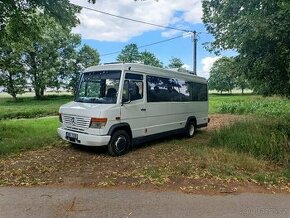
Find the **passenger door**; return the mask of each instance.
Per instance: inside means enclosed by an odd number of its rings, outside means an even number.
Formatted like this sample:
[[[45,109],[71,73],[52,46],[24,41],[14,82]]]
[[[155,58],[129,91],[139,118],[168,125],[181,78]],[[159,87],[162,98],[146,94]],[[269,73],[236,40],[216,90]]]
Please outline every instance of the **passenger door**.
[[[129,124],[131,128],[132,132],[133,138],[145,136],[146,132],[147,109],[146,107],[144,94],[145,90],[144,81],[144,75],[137,73],[131,73],[126,72],[125,77],[123,88],[123,104],[121,107],[121,121]]]

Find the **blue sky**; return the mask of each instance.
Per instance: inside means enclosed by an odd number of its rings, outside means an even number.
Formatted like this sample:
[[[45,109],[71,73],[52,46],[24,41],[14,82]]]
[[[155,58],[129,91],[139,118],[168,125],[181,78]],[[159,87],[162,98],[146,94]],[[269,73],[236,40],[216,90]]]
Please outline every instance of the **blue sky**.
[[[215,55],[210,53],[205,49],[203,44],[213,40],[211,35],[207,34],[204,26],[201,20],[202,15],[201,4],[201,0],[176,0],[169,3],[165,0],[149,0],[136,2],[133,0],[121,0],[117,1],[103,0],[98,0],[95,5],[89,4],[84,0],[70,0],[74,3],[106,12],[148,22],[166,26],[171,26],[184,29],[196,30],[198,32],[202,32],[198,37],[197,62],[197,74],[208,78],[208,72],[214,61],[218,59]],[[123,47],[130,43],[135,43],[139,46],[148,44],[178,36],[184,33],[178,31],[165,29],[115,18],[89,10],[83,9],[79,15],[80,25],[75,28],[74,32],[82,34],[82,43],[87,44],[98,50],[101,55],[104,54],[122,50]],[[154,53],[166,66],[172,57],[179,57],[189,69],[192,69],[192,55],[193,45],[191,37],[183,37],[174,40],[140,49],[140,51],[146,50]],[[103,63],[115,61],[118,54],[107,56],[101,56],[101,62]],[[234,54],[230,52],[226,54]]]

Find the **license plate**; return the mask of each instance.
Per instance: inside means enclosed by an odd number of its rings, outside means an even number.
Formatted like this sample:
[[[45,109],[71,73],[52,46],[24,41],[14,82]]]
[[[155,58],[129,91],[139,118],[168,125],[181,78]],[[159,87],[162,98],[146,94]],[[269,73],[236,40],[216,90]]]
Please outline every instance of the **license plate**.
[[[66,132],[66,137],[70,139],[78,139],[78,135],[76,133]]]

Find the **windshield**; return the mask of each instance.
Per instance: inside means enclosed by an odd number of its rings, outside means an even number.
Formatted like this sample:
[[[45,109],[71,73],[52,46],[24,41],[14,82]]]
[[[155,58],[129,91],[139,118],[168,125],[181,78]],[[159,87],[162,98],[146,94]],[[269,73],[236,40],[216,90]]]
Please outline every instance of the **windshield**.
[[[121,71],[99,71],[93,72],[84,73],[81,78],[79,88],[75,100],[77,102],[91,103],[110,104],[115,104],[117,100]]]

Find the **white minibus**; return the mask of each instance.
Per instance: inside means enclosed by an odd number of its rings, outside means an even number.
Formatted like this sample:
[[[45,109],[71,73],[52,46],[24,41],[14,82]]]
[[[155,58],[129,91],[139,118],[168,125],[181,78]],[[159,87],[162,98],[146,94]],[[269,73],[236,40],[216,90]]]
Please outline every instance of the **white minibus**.
[[[193,137],[197,128],[206,127],[209,121],[208,116],[208,99],[207,80],[187,72],[154,67],[141,64],[129,63],[118,63],[116,64],[108,64],[87,68],[80,78],[75,96],[74,101],[61,106],[59,112],[59,119],[62,125],[58,129],[58,133],[62,139],[75,144],[90,146],[107,146],[109,154],[116,156],[125,154],[132,145],[157,138],[176,133],[184,133],[189,137]]]

